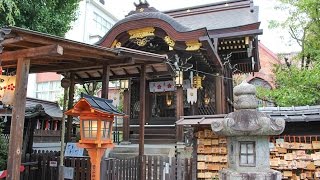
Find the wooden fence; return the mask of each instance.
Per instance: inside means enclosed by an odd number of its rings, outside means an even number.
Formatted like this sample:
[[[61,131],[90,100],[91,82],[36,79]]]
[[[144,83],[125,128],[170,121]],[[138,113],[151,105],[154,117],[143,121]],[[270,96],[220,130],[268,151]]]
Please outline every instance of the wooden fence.
[[[53,152],[47,152],[45,153],[27,154],[25,158],[25,163],[21,163],[25,166],[25,171],[21,175],[21,180],[57,180],[59,175],[59,153]],[[74,180],[90,180],[90,166],[91,166],[89,158],[78,158],[64,157],[64,167],[74,167]]]
[[[143,162],[146,162],[145,168],[146,180],[192,180],[192,159],[183,159],[172,157],[173,158],[158,156],[144,156]],[[139,175],[139,156],[131,159],[107,159],[103,161],[102,168],[102,179],[107,180],[140,180]]]
[[[183,159],[172,157],[172,158],[160,156],[143,156],[143,162],[145,162],[145,168],[146,180],[192,180],[192,159]],[[59,176],[59,153],[55,152],[37,152],[39,153],[27,154],[24,163],[22,163],[25,167],[25,171],[21,175],[21,180],[57,180]],[[139,157],[128,159],[106,159],[102,160],[101,179],[106,180],[141,180],[139,177]],[[77,158],[65,157],[64,162],[65,167],[74,167],[74,180],[90,180],[90,166],[91,166],[89,158]]]

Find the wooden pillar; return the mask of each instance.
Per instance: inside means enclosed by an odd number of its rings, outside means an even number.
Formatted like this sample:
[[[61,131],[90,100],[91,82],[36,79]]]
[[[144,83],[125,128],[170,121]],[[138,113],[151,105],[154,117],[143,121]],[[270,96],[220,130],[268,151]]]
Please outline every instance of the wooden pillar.
[[[146,99],[145,98],[146,108],[145,110],[146,112],[146,116],[145,119],[146,117],[146,121],[149,125],[151,120],[151,118],[150,120],[151,114],[151,107],[150,98],[151,100],[150,95],[152,94],[148,91],[150,90],[146,90],[146,95],[145,93]],[[147,87],[146,89],[148,89]]]
[[[130,129],[130,118],[131,96],[131,89],[130,85],[131,83],[129,79],[129,89],[125,90],[124,89],[123,96],[123,112],[128,116],[124,117],[123,128],[123,141],[127,142],[129,141]]]
[[[181,116],[185,115],[184,114],[184,106],[183,99],[184,101],[183,94],[183,87],[177,87],[176,94],[176,119],[179,120]],[[176,126],[176,138],[177,142],[183,142],[183,126]]]
[[[24,125],[25,115],[26,97],[28,78],[30,63],[30,59],[26,59],[20,58],[22,59],[18,59],[17,65],[16,82],[16,88],[14,94],[15,98],[13,104],[12,117],[10,131],[10,137],[9,150],[7,166],[8,174],[6,180],[20,180],[20,169],[21,161],[22,145]]]
[[[144,139],[145,127],[146,109],[146,105],[145,101],[146,97],[146,69],[145,65],[143,65],[141,66],[140,79],[140,105],[139,120],[140,124],[139,135],[139,155],[140,173],[139,171],[140,176],[139,180],[145,180],[146,175],[145,172],[145,159],[143,158],[144,154]]]
[[[110,76],[110,65],[105,65],[103,66],[102,81],[102,88],[101,97],[104,98],[108,99],[109,84]]]
[[[222,114],[224,113],[223,108],[224,104],[223,102],[225,98],[223,98],[222,90],[223,86],[223,78],[219,77],[215,77],[215,89],[216,93],[215,94],[215,98],[216,114]]]
[[[75,75],[74,73],[70,73],[70,85],[68,95],[68,109],[72,109],[73,107],[74,98],[75,88]],[[73,126],[72,128],[73,117],[69,115],[68,117],[67,115],[67,120],[66,137],[66,142],[71,142],[72,140],[72,134]]]

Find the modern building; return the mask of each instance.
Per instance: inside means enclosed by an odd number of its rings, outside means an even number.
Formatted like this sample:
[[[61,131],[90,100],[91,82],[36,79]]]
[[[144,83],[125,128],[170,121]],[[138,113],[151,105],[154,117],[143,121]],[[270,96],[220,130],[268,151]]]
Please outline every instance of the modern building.
[[[66,39],[92,44],[96,42],[109,31],[110,28],[119,20],[107,11],[105,6],[104,0],[83,0],[79,2],[78,18],[74,23],[73,21],[72,29],[65,34]],[[27,96],[40,99],[52,101],[57,101],[60,96],[62,95],[63,91],[60,84],[60,80],[63,79],[61,75],[54,73],[42,73],[38,74],[33,74],[29,75],[29,79]]]

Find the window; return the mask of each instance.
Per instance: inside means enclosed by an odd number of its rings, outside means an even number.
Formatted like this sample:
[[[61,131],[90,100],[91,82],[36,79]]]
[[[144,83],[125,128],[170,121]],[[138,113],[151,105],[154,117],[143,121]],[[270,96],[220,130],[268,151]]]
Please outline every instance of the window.
[[[255,152],[255,142],[240,142],[240,166],[255,166],[255,159],[256,161]]]
[[[103,18],[103,17],[96,13],[94,13],[94,18],[93,18],[95,25],[96,29],[100,30],[104,32],[107,32],[112,26],[112,24]]]
[[[49,82],[45,82],[37,83],[36,99],[37,98],[45,100],[53,101],[57,100],[57,99],[62,92],[62,87],[61,89],[60,81],[47,81]]]

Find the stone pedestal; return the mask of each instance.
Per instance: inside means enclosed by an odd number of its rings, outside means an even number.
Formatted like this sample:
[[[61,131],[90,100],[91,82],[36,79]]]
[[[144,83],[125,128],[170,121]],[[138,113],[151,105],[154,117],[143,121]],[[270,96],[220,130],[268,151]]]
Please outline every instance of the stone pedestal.
[[[229,114],[222,120],[214,120],[211,125],[213,131],[217,134],[227,137],[228,159],[228,169],[220,170],[220,179],[225,180],[281,180],[281,173],[270,169],[269,160],[270,151],[269,148],[269,135],[278,135],[284,130],[285,122],[283,119],[278,119],[274,120],[264,113],[259,112],[256,110],[257,106],[257,102],[255,97],[256,91],[255,87],[247,83],[243,83],[234,88],[235,99],[234,106],[236,111]]]

